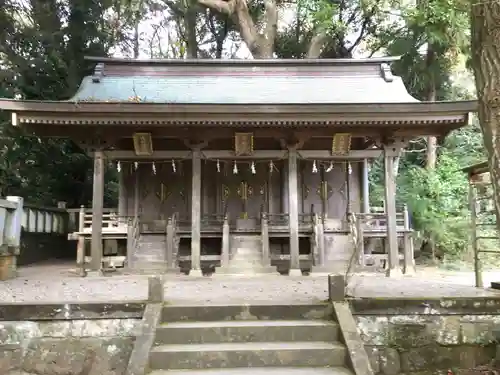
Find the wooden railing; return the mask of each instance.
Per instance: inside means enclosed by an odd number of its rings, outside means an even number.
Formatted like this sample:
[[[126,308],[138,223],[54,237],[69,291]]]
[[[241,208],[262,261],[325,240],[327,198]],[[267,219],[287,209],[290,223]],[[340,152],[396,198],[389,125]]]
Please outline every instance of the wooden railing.
[[[289,222],[289,214],[287,213],[268,213],[267,216],[269,226],[288,226]]]
[[[373,212],[369,213],[363,213],[355,214],[356,220],[356,235],[357,239],[355,247],[358,254],[359,263],[364,267],[366,255],[364,249],[364,238],[387,238],[387,217],[382,207],[371,208]],[[412,231],[408,210],[405,204],[401,210],[396,212],[396,233],[397,237],[403,240],[403,254],[398,254],[398,259],[404,259],[404,272],[409,273],[413,272],[415,267],[414,259],[413,230]],[[388,254],[370,254],[369,256],[375,261],[375,265],[382,265],[387,264]]]
[[[201,215],[201,226],[202,230],[205,229],[215,228],[219,229],[219,227],[222,231],[222,226],[224,222],[226,215],[217,213],[215,214],[205,214]]]
[[[78,209],[69,209],[67,210],[69,217],[69,232],[91,233],[92,221],[93,214],[91,208],[86,208],[83,206]],[[103,233],[118,233],[127,234],[127,225],[130,218],[125,216],[120,217],[117,213],[117,210],[113,208],[103,208],[103,218],[102,227]]]
[[[387,224],[387,219],[386,214],[383,207],[372,207],[370,213],[356,213],[357,219],[361,221],[360,225],[361,225],[364,230],[386,230]],[[400,230],[410,230],[409,212],[406,205],[396,212],[396,227]]]

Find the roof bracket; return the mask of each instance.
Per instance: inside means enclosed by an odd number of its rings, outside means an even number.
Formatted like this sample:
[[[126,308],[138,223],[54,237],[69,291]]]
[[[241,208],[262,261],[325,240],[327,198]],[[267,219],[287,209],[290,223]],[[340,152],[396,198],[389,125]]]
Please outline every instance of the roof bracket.
[[[104,75],[104,63],[100,63],[96,65],[93,76],[92,77],[92,82],[95,83],[100,83],[101,79]]]
[[[394,77],[392,73],[390,65],[386,63],[382,63],[381,65],[380,63],[380,68],[383,79],[387,82],[392,82],[394,79]]]

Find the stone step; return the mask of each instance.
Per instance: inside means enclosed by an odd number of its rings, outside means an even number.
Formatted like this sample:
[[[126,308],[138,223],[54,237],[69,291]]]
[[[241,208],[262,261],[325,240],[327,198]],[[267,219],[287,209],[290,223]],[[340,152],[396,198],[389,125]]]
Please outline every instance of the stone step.
[[[155,370],[149,373],[149,375],[353,375],[353,372],[344,367],[254,367],[250,368],[236,368],[214,369],[182,370]]]
[[[243,320],[249,321],[262,320],[334,320],[333,307],[327,303],[319,304],[307,304],[267,305],[263,304],[259,305],[204,305],[200,306],[192,305],[183,306],[177,305],[164,305],[162,313],[162,322],[196,321],[197,322]]]
[[[254,276],[274,274],[277,274],[277,270],[275,266],[264,266],[260,264],[255,264],[250,266],[247,264],[243,265],[236,263],[230,263],[229,267],[217,267],[214,275],[226,275],[243,276],[247,277]]]
[[[338,338],[338,325],[333,322],[315,320],[309,321],[301,320],[263,321],[243,321],[183,322],[165,323],[159,326],[156,332],[155,345],[168,344],[189,344],[258,342],[273,342],[314,341],[335,342]]]
[[[259,342],[255,343],[232,343],[210,344],[166,345],[153,347],[150,353],[150,369],[190,369],[255,367],[296,366],[318,367],[343,366],[346,359],[346,348],[339,343],[323,342]]]

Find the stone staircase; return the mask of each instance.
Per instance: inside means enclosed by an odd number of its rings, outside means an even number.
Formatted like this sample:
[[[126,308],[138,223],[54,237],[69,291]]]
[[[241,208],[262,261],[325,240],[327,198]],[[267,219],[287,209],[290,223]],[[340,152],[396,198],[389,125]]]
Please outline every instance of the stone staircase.
[[[181,306],[164,306],[161,321],[157,328],[154,343],[150,351],[149,370],[151,375],[174,375],[180,373],[188,375],[207,375],[216,374],[239,375],[253,374],[300,375],[353,375],[346,365],[347,349],[339,340],[339,325],[332,320],[333,314],[331,307],[322,305],[311,305]]]
[[[138,272],[149,273],[157,273],[166,271],[166,235],[162,233],[163,234],[141,234],[138,240],[137,245],[130,257],[131,268]]]
[[[276,268],[269,265],[264,265],[262,257],[261,244],[261,239],[260,235],[250,234],[240,234],[236,235],[231,235],[230,242],[231,253],[229,263],[227,267],[221,267],[217,269],[217,273],[225,274],[246,275],[255,275],[269,273],[277,273]]]

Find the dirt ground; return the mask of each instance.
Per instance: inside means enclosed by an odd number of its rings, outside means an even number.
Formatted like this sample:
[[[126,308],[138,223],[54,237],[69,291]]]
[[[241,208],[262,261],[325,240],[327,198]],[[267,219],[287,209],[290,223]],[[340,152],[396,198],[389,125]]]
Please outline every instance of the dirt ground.
[[[20,268],[18,277],[11,280],[0,282],[0,303],[42,302],[100,302],[144,300],[147,295],[147,276],[116,274],[104,277],[92,276],[81,278],[74,275],[71,271],[75,265],[71,263],[59,263],[24,267]],[[171,303],[188,304],[218,304],[271,302],[276,303],[303,303],[327,300],[327,275],[295,277],[281,276],[244,277],[220,276],[197,278],[178,275],[166,276],[165,291],[165,299]],[[473,287],[474,277],[473,272],[453,272],[430,267],[420,267],[415,276],[392,279],[380,274],[358,274],[351,277],[347,292],[354,297],[392,297],[399,298],[495,296],[500,298],[500,291]],[[485,286],[495,280],[500,281],[500,271],[490,272],[484,274]]]

